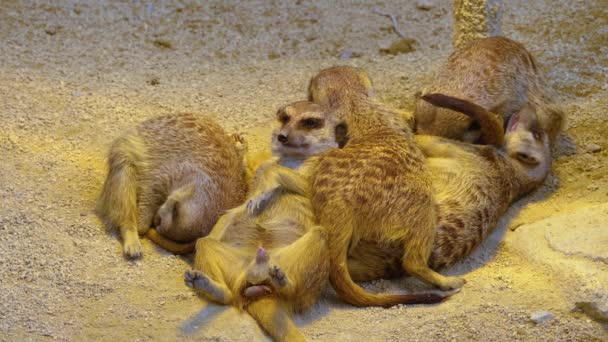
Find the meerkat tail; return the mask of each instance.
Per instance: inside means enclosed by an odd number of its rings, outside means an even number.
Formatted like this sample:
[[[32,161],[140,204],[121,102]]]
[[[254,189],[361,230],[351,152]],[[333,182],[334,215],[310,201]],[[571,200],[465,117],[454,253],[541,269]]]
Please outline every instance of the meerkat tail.
[[[184,255],[189,254],[194,252],[195,250],[196,241],[192,242],[182,243],[171,240],[163,236],[156,231],[156,229],[151,228],[146,232],[145,236],[152,241],[164,249],[174,254],[179,255]]]
[[[504,124],[501,117],[474,103],[461,99],[437,93],[423,95],[421,98],[426,101],[435,106],[456,111],[466,115],[472,118],[479,123],[481,131],[481,139],[482,143],[499,147],[504,144]]]
[[[291,319],[288,312],[275,297],[264,297],[248,304],[245,309],[271,337],[277,341],[305,341],[305,338]]]
[[[438,303],[457,292],[458,291],[440,292],[439,291],[407,294],[372,294],[367,292],[352,280],[349,274],[345,263],[336,266],[335,268],[333,264],[330,273],[330,279],[332,286],[341,298],[348,303],[355,306],[364,307],[372,306],[389,307],[399,304],[431,304]]]

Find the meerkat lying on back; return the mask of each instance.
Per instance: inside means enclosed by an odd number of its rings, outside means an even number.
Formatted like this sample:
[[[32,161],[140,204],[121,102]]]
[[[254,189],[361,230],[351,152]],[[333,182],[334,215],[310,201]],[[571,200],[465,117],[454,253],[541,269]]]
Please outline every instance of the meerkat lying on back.
[[[161,243],[191,241],[208,233],[223,211],[241,203],[246,192],[242,158],[245,146],[243,141],[238,136],[230,137],[212,118],[191,114],[182,114],[159,117],[145,121],[136,128],[116,140],[111,147],[109,155],[109,170],[98,204],[98,213],[112,225],[120,229],[125,255],[130,258],[138,258],[142,254],[139,235],[145,234],[153,224],[157,230],[147,233],[154,240]]]
[[[307,192],[307,160],[329,149],[337,148],[334,121],[317,105],[303,101],[282,107],[277,114],[277,127],[273,132],[272,143],[273,159],[262,164],[257,170],[253,179],[247,202],[227,212],[217,223],[209,236],[199,239],[197,243],[194,269],[186,272],[185,283],[212,301],[245,309],[275,340],[305,340],[289,317],[291,313],[305,310],[313,304],[327,284],[328,272],[328,254],[325,230],[315,224],[309,199],[301,194]],[[284,171],[303,175],[292,178],[297,180],[289,189],[278,189],[278,179]]]
[[[505,139],[506,146],[526,153],[529,157],[523,163],[517,155],[511,155],[500,146],[486,146],[470,144],[433,136],[417,135],[415,139],[425,156],[427,165],[431,171],[433,187],[437,201],[438,216],[437,231],[429,264],[435,269],[449,266],[468,255],[492,230],[513,201],[523,196],[539,186],[544,180],[550,170],[551,162],[548,134],[541,130],[534,109],[525,107],[510,119]],[[398,261],[390,258],[399,250],[385,250],[372,241],[362,241],[365,247],[349,255],[349,271],[354,279],[358,281],[395,277],[403,274]],[[437,94],[426,94],[422,99],[442,108],[448,108],[473,118],[481,116],[498,116],[470,102]],[[499,126],[496,130],[482,133],[496,141],[502,140],[503,130]]]
[[[363,70],[350,67],[334,67],[323,70],[312,79],[309,88],[309,98],[336,111],[335,115],[347,123],[349,139],[344,148],[330,151],[322,156],[312,173],[311,196],[314,211],[320,224],[328,230],[331,261],[330,278],[332,285],[341,298],[351,304],[361,306],[389,306],[404,302],[400,295],[376,295],[368,293],[351,280],[347,267],[347,257],[349,253],[356,253],[361,248],[359,241],[373,241],[388,248],[393,247],[400,250],[401,266],[408,273],[446,290],[461,288],[464,283],[463,279],[444,276],[430,269],[428,263],[437,227],[436,212],[430,174],[423,155],[416,145],[410,129],[392,112],[387,112],[370,98],[371,82]]]
[[[565,115],[557,102],[556,97],[545,83],[544,79],[533,58],[523,45],[503,37],[492,37],[480,39],[465,47],[452,53],[445,64],[440,67],[431,84],[422,91],[422,95],[432,93],[439,93],[472,102],[492,112],[500,115],[504,124],[512,114],[526,107],[535,112],[540,129],[548,136],[551,145],[564,125]],[[482,128],[471,118],[447,108],[439,108],[421,99],[417,99],[414,113],[417,133],[441,136],[467,142],[479,142],[485,144],[493,144],[480,135]],[[525,153],[521,153],[519,157],[526,158]]]

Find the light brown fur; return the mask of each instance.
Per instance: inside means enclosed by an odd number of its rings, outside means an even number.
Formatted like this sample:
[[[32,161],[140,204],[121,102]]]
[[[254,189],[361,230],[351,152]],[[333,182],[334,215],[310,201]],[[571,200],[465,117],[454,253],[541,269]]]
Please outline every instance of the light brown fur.
[[[373,241],[382,246],[397,246],[402,268],[409,273],[444,289],[458,289],[465,283],[462,279],[443,276],[431,270],[428,265],[437,224],[431,177],[422,153],[415,145],[411,130],[392,112],[387,112],[370,98],[371,82],[363,70],[350,67],[335,67],[323,70],[310,81],[309,96],[313,101],[336,110],[336,116],[347,123],[349,140],[343,149],[330,151],[322,156],[312,174],[312,204],[319,223],[327,229],[329,236],[331,263],[330,279],[333,287],[343,300],[354,305],[363,306],[390,306],[407,301],[398,295],[376,295],[368,293],[351,280],[347,267],[347,255],[358,252],[361,241]]]
[[[492,37],[480,39],[463,48],[452,53],[445,64],[440,67],[433,79],[432,83],[422,91],[422,95],[433,93],[439,93],[472,102],[481,106],[491,112],[501,115],[504,124],[512,114],[527,106],[537,114],[540,129],[548,135],[551,145],[564,125],[565,117],[556,97],[546,85],[542,75],[530,53],[519,43],[504,37]],[[477,142],[485,144],[492,143],[479,136],[481,131],[475,120],[458,112],[434,106],[420,98],[416,102],[415,117],[417,133],[444,137],[473,143]]]
[[[525,150],[538,162],[533,164],[520,162],[516,156],[511,156],[495,146],[485,146],[468,144],[438,137],[421,135],[416,136],[416,143],[422,150],[426,158],[426,163],[432,173],[432,182],[437,202],[438,223],[436,236],[429,264],[435,269],[449,266],[468,255],[490,233],[506,210],[510,203],[531,191],[540,185],[550,170],[551,161],[548,137],[544,132],[535,136],[531,133],[539,129],[535,112],[530,108],[525,108],[520,112],[519,123],[516,128],[510,123],[506,136],[507,143],[526,141]],[[358,281],[395,277],[403,274],[399,264],[392,256],[399,252],[398,248],[389,249],[381,248],[373,241],[364,241],[365,248],[360,248],[358,253],[351,254],[349,260],[349,271],[354,279]],[[445,98],[435,98],[432,102],[436,105],[446,105]],[[502,129],[489,134],[502,134]],[[490,116],[495,115],[487,111],[486,115]]]
[[[291,313],[304,311],[313,304],[327,284],[329,267],[329,255],[325,230],[315,223],[310,201],[308,197],[308,172],[309,162],[322,152],[339,147],[335,135],[336,125],[332,118],[317,105],[304,101],[285,106],[278,111],[277,122],[272,139],[273,159],[264,163],[257,169],[246,203],[227,212],[217,223],[209,236],[199,239],[197,243],[194,270],[186,272],[185,282],[213,302],[245,308],[274,339],[293,341],[305,339],[290,319]]]
[[[136,128],[116,140],[111,147],[109,155],[109,171],[98,203],[97,212],[110,224],[120,229],[125,255],[130,258],[139,258],[142,253],[139,235],[146,234],[152,225],[157,226],[157,232],[151,232],[150,236],[156,241],[191,241],[199,237],[207,235],[223,211],[242,202],[246,189],[242,159],[244,146],[242,140],[228,136],[220,126],[209,117],[192,114],[181,114],[158,117],[145,121]]]

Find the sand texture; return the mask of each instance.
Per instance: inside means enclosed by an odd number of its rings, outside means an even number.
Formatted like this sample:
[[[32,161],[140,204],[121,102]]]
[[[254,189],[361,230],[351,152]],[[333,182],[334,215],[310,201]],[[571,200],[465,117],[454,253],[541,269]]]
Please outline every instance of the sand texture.
[[[279,105],[304,98],[308,79],[321,68],[341,63],[367,68],[383,102],[411,111],[414,93],[425,85],[434,69],[451,53],[452,26],[451,1],[240,1],[26,1],[0,1],[0,341],[63,340],[145,341],[154,340],[266,341],[270,340],[250,317],[231,308],[207,304],[184,285],[182,276],[192,259],[173,256],[144,239],[144,259],[135,262],[124,260],[118,235],[106,228],[92,211],[106,172],[105,159],[111,141],[142,120],[161,114],[188,111],[214,113],[227,131],[245,131],[254,150],[268,147],[269,133],[266,128]],[[566,132],[559,140],[553,172],[539,190],[513,205],[492,235],[469,257],[444,273],[462,275],[469,281],[461,292],[440,305],[361,309],[342,304],[330,289],[310,312],[296,319],[304,334],[311,341],[374,341],[557,340],[580,341],[608,340],[608,325],[595,315],[571,310],[579,303],[605,313],[608,306],[608,270],[606,232],[608,225],[608,8],[607,0],[537,1],[505,0],[502,33],[524,43],[536,57],[550,85],[560,94],[569,117]],[[395,13],[404,35],[415,40],[414,51],[393,55],[379,52],[399,39],[387,17],[373,13],[374,9]],[[364,284],[370,291],[391,292],[429,288],[413,278]],[[539,311],[548,311],[555,317],[542,323],[533,323],[530,316]]]

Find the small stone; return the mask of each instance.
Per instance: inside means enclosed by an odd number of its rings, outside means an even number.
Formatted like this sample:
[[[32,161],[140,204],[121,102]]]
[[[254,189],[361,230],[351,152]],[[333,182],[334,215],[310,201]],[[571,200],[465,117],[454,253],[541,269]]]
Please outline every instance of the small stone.
[[[602,147],[594,143],[589,143],[588,145],[587,143],[586,149],[588,152],[595,153],[600,152],[602,149]]]
[[[531,321],[537,324],[542,324],[554,318],[555,317],[551,312],[545,311],[537,311],[532,313],[530,317]]]
[[[416,51],[417,40],[410,38],[403,38],[392,43],[389,47],[385,48],[381,48],[379,52],[383,55],[396,55],[404,53],[408,53]]]
[[[434,6],[433,2],[429,0],[418,0],[416,4],[416,8],[420,10],[427,11],[433,8]]]
[[[593,183],[591,184],[587,187],[587,190],[592,191],[597,191],[599,188],[600,187],[596,184]]]
[[[340,56],[341,59],[358,58],[362,56],[362,54],[357,52],[349,51],[344,51]]]
[[[160,84],[160,79],[157,77],[155,77],[146,82],[150,85],[155,86]]]

